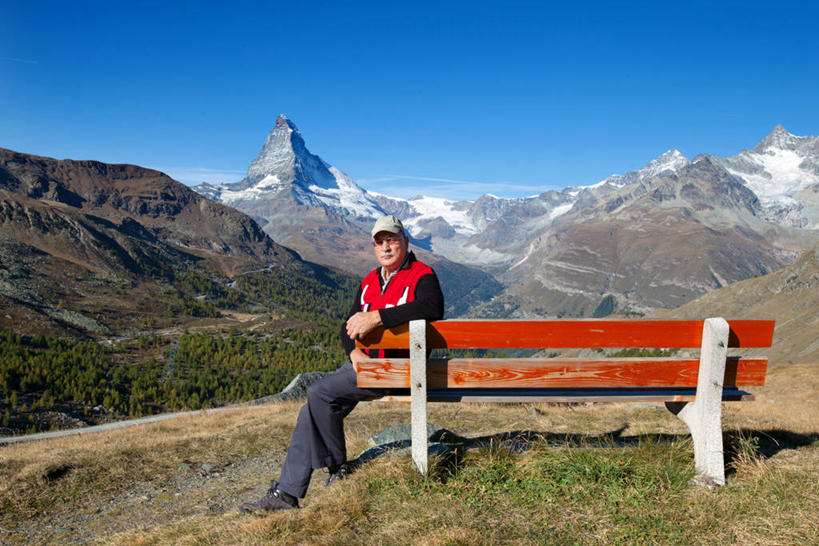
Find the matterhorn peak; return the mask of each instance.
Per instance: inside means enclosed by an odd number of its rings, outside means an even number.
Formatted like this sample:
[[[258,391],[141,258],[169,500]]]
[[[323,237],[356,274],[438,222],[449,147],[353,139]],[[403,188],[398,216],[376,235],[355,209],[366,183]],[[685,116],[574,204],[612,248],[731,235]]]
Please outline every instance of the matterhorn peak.
[[[218,186],[199,186],[201,192],[209,198],[232,204],[257,202],[285,202],[318,207],[324,207],[347,216],[376,217],[383,213],[376,204],[366,197],[362,189],[348,176],[309,151],[296,125],[283,113],[276,118],[273,128],[268,134],[259,155],[249,164],[246,177],[240,182]]]
[[[312,186],[323,188],[337,187],[336,178],[329,172],[327,164],[307,149],[304,141],[296,125],[282,113],[276,120],[273,128],[268,135],[259,155],[249,165],[246,178],[240,183],[240,187],[247,188],[263,184],[267,190],[280,186],[284,187],[294,183],[305,188]]]
[[[277,118],[274,125],[274,131],[277,129],[294,131],[298,133],[298,130],[293,122],[284,114],[280,114]]]

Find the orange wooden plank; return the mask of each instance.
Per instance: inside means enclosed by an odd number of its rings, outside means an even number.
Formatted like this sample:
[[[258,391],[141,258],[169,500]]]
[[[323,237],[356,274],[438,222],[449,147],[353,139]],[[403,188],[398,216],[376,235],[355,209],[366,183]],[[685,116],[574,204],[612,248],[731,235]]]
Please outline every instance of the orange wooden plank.
[[[620,348],[641,347],[664,348],[698,348],[701,343],[703,320],[540,320],[536,321],[518,320],[447,320],[431,323],[428,327],[427,347],[456,349],[475,348],[499,349],[510,348]],[[770,347],[772,339],[774,320],[730,320],[731,330],[728,347]],[[407,348],[409,342],[408,325],[404,324],[392,329],[375,331],[358,345],[364,347],[397,348]]]
[[[775,320],[769,319],[759,319],[755,320],[745,319],[732,319],[728,320],[730,328],[729,341],[729,347],[734,348],[746,348],[757,347],[764,348],[771,347],[775,325]]]
[[[428,361],[428,388],[610,388],[643,387],[696,387],[699,363],[696,359],[646,358],[616,359],[457,359]],[[358,372],[358,386],[364,388],[410,388],[410,368],[408,359],[366,359],[357,362]],[[731,357],[726,364],[724,387],[763,385],[768,359]]]

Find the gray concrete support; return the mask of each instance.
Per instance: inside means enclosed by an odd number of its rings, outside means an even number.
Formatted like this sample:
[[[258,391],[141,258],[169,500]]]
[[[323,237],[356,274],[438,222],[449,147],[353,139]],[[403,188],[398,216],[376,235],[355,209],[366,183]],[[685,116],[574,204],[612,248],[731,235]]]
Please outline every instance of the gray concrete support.
[[[427,362],[426,337],[426,320],[415,320],[410,322],[410,372],[411,394],[411,430],[412,458],[419,472],[426,475],[428,468],[427,404],[427,379],[426,366]]]
[[[705,483],[712,482],[718,485],[725,485],[725,475],[722,437],[721,408],[728,342],[730,327],[724,318],[709,318],[704,321],[696,397],[694,402],[666,402],[667,408],[687,424],[691,432],[694,446],[696,471],[707,480],[699,480]]]

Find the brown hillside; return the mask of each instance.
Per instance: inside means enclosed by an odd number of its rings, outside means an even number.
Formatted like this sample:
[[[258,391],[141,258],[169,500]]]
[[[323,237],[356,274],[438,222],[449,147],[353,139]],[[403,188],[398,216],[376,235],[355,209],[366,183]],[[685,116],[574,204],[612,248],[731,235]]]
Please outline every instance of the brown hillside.
[[[769,357],[771,365],[799,363],[819,363],[819,244],[811,250],[803,254],[792,264],[775,272],[758,278],[748,279],[709,293],[674,310],[659,310],[651,315],[656,318],[672,317],[677,318],[692,318],[708,316],[721,316],[733,318],[774,318],[776,322],[773,344]]]
[[[183,297],[170,284],[181,271],[198,270],[200,275],[222,274],[228,276],[275,267],[300,275],[313,275],[311,267],[300,260],[297,254],[271,240],[250,216],[209,200],[159,171],[132,165],[107,164],[95,161],[58,160],[0,149],[0,326],[28,334],[83,336],[114,332],[147,324],[170,323],[175,312],[170,311],[171,300]]]
[[[124,268],[132,273],[145,274],[158,263],[178,261],[180,254],[209,259],[221,270],[239,269],[248,262],[259,262],[288,264],[295,261],[295,254],[270,240],[252,219],[235,210],[208,200],[161,172],[132,165],[119,165],[90,161],[61,160],[19,153],[0,148],[0,227],[2,233],[50,254],[84,265],[92,270],[120,271]]]

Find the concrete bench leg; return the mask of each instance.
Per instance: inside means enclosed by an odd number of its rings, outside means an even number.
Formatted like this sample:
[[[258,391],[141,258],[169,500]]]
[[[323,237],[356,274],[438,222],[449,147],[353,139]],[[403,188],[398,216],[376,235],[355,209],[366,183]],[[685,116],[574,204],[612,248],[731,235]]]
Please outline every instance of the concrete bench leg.
[[[695,402],[667,402],[666,407],[688,425],[691,432],[694,445],[696,471],[717,485],[725,485],[725,476],[721,418],[721,408],[729,332],[730,328],[726,320],[722,318],[709,318],[704,321],[700,362]]]
[[[421,320],[410,321],[410,371],[411,393],[411,448],[413,461],[419,472],[426,476],[428,469],[427,403],[427,379],[426,366],[427,362],[426,339],[426,321]]]

